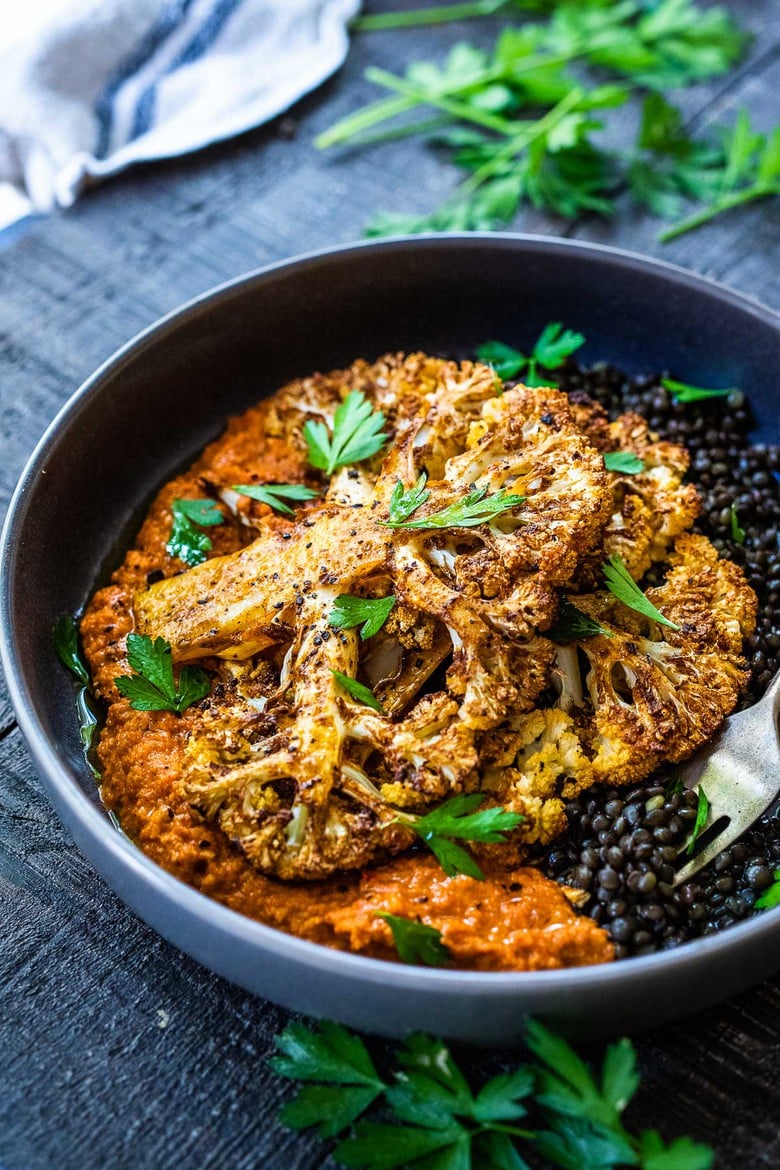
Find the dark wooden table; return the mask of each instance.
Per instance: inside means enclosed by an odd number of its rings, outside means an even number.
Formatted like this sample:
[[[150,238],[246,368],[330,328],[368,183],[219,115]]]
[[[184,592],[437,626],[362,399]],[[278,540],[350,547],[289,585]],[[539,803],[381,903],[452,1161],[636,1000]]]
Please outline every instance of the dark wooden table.
[[[110,1168],[299,1170],[327,1163],[323,1143],[282,1130],[274,1118],[287,1089],[264,1066],[286,1014],[213,976],[164,942],[118,900],[75,849],[42,792],[3,692],[0,704],[0,1160],[6,1170],[106,1170]],[[324,158],[311,147],[313,135],[375,94],[361,77],[368,62],[396,68],[412,57],[439,55],[459,38],[489,44],[499,23],[494,19],[418,32],[357,36],[345,69],[283,120],[190,158],[141,169],[90,194],[69,212],[22,226],[0,254],[0,496],[5,504],[28,454],[58,407],[102,360],[140,329],[196,293],[253,267],[312,248],[354,240],[376,209],[426,211],[451,189],[454,174],[414,140]],[[715,1145],[722,1170],[780,1166],[780,983],[774,981],[692,1021],[638,1039],[644,1083],[630,1116],[636,1124],[658,1125],[666,1134],[690,1133]],[[778,207],[763,203],[662,248],[654,239],[657,226],[623,206],[612,224],[586,218],[571,225],[529,212],[517,223],[520,229],[616,243],[694,268],[779,308],[780,304]],[[699,126],[746,104],[763,130],[777,120],[780,79],[780,5],[774,0],[732,0],[731,6],[758,35],[748,60],[728,78],[684,92],[682,102],[691,126]]]

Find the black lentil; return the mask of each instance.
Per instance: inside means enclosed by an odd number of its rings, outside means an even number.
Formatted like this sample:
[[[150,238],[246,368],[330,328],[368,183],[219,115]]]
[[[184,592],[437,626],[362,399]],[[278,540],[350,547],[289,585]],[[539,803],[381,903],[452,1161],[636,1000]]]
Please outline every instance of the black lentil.
[[[618,958],[669,949],[698,936],[710,934],[756,913],[753,906],[780,866],[780,801],[776,802],[743,837],[680,888],[673,888],[675,856],[686,843],[696,817],[697,797],[692,791],[672,792],[673,769],[669,768],[629,790],[601,787],[567,804],[568,833],[542,863],[550,875],[589,894],[583,911],[610,932]],[[563,371],[559,386],[570,393],[585,392],[613,417],[627,410],[642,414],[661,437],[684,445],[692,457],[688,479],[698,487],[703,506],[693,530],[707,536],[722,555],[740,564],[759,599],[757,628],[744,647],[752,672],[740,698],[738,710],[758,701],[780,665],[780,447],[750,442],[751,412],[743,394],[681,405],[660,385],[660,376],[632,378],[605,362],[584,370],[570,361]],[[745,533],[744,544],[736,541],[732,533],[732,506]],[[647,576],[644,585],[661,582],[665,566],[656,566]]]

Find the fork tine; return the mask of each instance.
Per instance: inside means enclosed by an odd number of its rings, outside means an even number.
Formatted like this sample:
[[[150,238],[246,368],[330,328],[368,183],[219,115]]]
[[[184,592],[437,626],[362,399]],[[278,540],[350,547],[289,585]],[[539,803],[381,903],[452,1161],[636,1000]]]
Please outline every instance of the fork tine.
[[[705,830],[702,835],[708,838],[700,851],[693,856],[677,870],[673,883],[675,887],[687,881],[719,855],[722,851],[739,838],[743,831],[737,819],[722,815],[715,818]],[[725,822],[721,829],[712,836],[708,830],[713,830],[724,818]],[[682,850],[677,856],[678,860],[685,855]]]

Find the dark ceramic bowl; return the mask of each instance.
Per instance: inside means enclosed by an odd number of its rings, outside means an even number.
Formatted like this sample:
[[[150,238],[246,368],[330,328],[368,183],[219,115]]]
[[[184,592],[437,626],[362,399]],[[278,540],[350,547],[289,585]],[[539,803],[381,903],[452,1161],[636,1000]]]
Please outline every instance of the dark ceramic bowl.
[[[576,1034],[596,1036],[655,1025],[712,1004],[780,968],[780,912],[772,912],[671,952],[598,967],[551,972],[483,974],[407,967],[340,953],[279,933],[213,902],[160,869],[111,826],[81,753],[71,681],[53,656],[51,634],[56,615],[76,611],[119,559],[153,492],[223,427],[224,420],[292,377],[397,349],[468,354],[484,338],[527,339],[550,320],[560,320],[586,334],[585,360],[608,359],[634,373],[669,368],[679,378],[705,385],[739,384],[749,395],[764,439],[779,437],[774,387],[780,363],[780,318],[758,304],[681,270],[622,252],[551,239],[477,234],[396,240],[315,254],[243,277],[188,304],[130,342],[82,386],[52,424],[28,464],[11,505],[2,543],[2,655],[12,699],[29,748],[54,804],[80,847],[119,895],[170,942],[243,987],[303,1013],[334,1018],[365,1030],[391,1035],[417,1028],[484,1045],[516,1041],[524,1014],[534,1013]]]

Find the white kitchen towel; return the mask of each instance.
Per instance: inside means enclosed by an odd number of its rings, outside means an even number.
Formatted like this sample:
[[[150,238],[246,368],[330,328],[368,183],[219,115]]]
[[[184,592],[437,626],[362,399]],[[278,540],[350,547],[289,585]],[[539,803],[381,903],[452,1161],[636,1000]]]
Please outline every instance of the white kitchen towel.
[[[329,76],[344,60],[348,46],[347,23],[359,10],[360,0],[27,0],[27,5],[13,3],[16,15],[0,22],[0,183],[12,183],[37,212],[71,204],[87,184],[137,163],[183,154],[249,129],[277,115]]]

